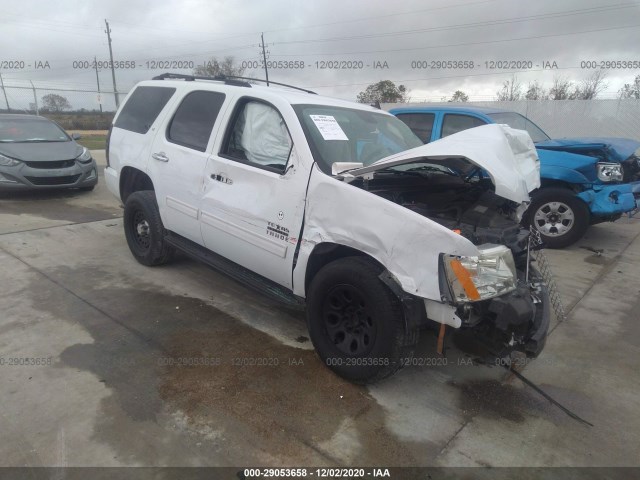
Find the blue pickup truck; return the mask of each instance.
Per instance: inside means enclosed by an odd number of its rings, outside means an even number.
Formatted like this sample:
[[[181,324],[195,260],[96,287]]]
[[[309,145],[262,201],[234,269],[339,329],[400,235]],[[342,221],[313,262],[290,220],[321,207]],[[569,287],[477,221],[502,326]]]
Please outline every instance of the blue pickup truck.
[[[583,236],[589,225],[619,219],[622,214],[634,210],[640,197],[640,141],[620,138],[574,138],[552,139],[541,129],[527,118],[515,112],[490,108],[445,105],[441,106],[411,106],[394,108],[389,111],[403,121],[423,142],[427,143],[467,129],[491,123],[506,124],[514,128],[528,131],[537,148],[541,169],[541,187],[532,194],[531,204],[522,220],[537,229],[547,247],[562,248],[573,244]]]

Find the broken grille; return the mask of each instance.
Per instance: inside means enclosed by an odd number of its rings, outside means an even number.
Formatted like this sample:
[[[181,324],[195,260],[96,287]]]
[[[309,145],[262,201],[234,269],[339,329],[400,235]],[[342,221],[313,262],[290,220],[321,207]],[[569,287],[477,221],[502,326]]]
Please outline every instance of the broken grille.
[[[531,256],[536,261],[536,267],[545,283],[547,288],[551,305],[556,315],[557,320],[562,323],[566,318],[566,314],[564,308],[551,267],[550,261],[541,248],[543,243],[540,234],[536,229],[532,228],[530,233],[528,249]]]

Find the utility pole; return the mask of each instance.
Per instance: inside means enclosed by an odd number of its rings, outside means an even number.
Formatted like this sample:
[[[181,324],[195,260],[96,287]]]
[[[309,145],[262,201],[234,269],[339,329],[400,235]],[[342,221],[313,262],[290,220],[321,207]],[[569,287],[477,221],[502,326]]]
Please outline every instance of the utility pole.
[[[33,90],[34,101],[35,103],[36,115],[39,115],[39,110],[37,96],[35,87],[32,81],[30,80],[31,85]]]
[[[110,35],[111,31],[108,23],[106,19],[105,20],[106,28],[105,33],[107,33],[110,58],[112,76],[113,84],[114,95],[116,108],[120,107],[119,106],[119,99],[116,84],[115,72],[113,60],[112,43]]]
[[[267,60],[263,33],[261,33],[261,40],[262,42],[260,46],[262,50],[262,54],[263,58],[264,66],[266,81],[267,86],[269,86],[269,80],[268,73]]]
[[[0,75],[0,83],[4,96],[7,107],[7,111],[10,112],[11,112],[10,106],[8,100],[1,73]]]
[[[97,86],[98,94],[98,98],[100,109],[101,114],[103,111],[101,100],[101,95],[99,78],[98,69],[97,59],[95,55],[94,57],[94,65],[96,74]]]

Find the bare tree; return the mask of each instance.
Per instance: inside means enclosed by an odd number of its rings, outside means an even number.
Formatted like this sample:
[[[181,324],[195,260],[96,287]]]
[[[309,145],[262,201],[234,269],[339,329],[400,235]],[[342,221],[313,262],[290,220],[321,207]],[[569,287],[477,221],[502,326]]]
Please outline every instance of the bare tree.
[[[59,112],[67,110],[71,110],[71,105],[66,97],[56,94],[47,94],[42,97],[43,110],[53,112]]]
[[[548,94],[537,80],[529,83],[524,97],[528,100],[544,100],[548,99]]]
[[[578,99],[587,100],[597,98],[595,97],[609,86],[605,81],[607,73],[603,70],[598,70],[580,83],[581,84],[575,88],[575,98]]]
[[[498,102],[499,101],[512,101],[519,100],[522,95],[522,84],[518,81],[516,76],[514,74],[511,79],[504,82],[501,90],[496,92]]]
[[[576,88],[574,83],[567,78],[562,76],[554,76],[552,87],[549,90],[549,99],[554,100],[559,100],[576,99]]]
[[[624,99],[640,99],[640,75],[637,75],[634,80],[633,84],[625,84],[619,91],[619,98]]]
[[[193,75],[210,76],[214,77],[223,75],[224,76],[243,76],[245,69],[240,65],[235,65],[235,58],[232,56],[226,56],[223,60],[219,60],[215,57],[212,58],[203,65],[197,66],[193,71]]]

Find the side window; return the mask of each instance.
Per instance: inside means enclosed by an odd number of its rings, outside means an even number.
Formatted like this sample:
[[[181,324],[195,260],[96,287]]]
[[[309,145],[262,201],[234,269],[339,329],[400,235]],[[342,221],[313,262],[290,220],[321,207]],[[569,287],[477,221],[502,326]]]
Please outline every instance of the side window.
[[[399,114],[396,116],[409,127],[416,136],[418,136],[423,143],[430,143],[435,116],[433,113],[409,113],[407,114]]]
[[[162,87],[141,86],[136,88],[129,98],[119,114],[114,126],[120,128],[142,134],[146,134],[155,120],[166,104],[175,92],[176,88]]]
[[[205,151],[218,114],[225,99],[225,95],[219,92],[203,91],[193,91],[184,98],[175,113],[169,125],[166,135],[168,141],[203,152]]]
[[[485,125],[486,122],[478,118],[467,115],[457,114],[446,114],[444,117],[441,137],[445,137],[461,131],[479,126]]]
[[[280,113],[272,106],[262,102],[251,100],[239,104],[230,126],[222,153],[228,157],[246,163],[268,168],[280,172],[284,172],[293,144],[288,129]]]

